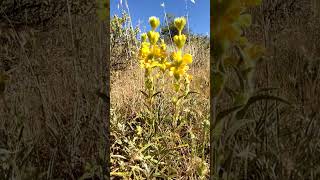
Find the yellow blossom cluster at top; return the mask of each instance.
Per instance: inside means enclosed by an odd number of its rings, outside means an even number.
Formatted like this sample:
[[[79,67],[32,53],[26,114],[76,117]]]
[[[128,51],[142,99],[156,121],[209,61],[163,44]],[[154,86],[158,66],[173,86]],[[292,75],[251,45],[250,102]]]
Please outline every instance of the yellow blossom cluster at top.
[[[146,76],[150,75],[153,68],[158,67],[163,73],[168,70],[170,75],[174,76],[176,80],[180,80],[184,76],[189,83],[192,76],[186,73],[189,68],[188,65],[192,63],[192,55],[188,54],[183,54],[182,48],[184,47],[186,40],[186,35],[182,34],[182,31],[186,23],[186,19],[182,17],[174,19],[174,24],[180,34],[174,36],[173,40],[178,50],[174,52],[169,53],[167,50],[166,45],[163,39],[161,39],[159,44],[160,33],[155,31],[160,23],[159,19],[153,16],[149,18],[149,23],[152,29],[147,33],[143,33],[141,36],[141,47],[139,51],[139,58],[141,67],[146,70]]]

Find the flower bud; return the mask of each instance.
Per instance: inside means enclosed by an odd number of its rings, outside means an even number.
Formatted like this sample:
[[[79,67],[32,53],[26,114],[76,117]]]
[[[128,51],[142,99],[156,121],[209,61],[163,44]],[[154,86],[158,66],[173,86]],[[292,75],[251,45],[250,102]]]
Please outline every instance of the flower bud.
[[[146,42],[147,36],[147,35],[148,34],[145,33],[141,34],[141,40],[142,42]]]
[[[176,46],[180,49],[183,47],[186,41],[186,36],[182,34],[183,35],[175,35],[174,38],[174,42]]]
[[[152,45],[154,45],[158,42],[160,35],[158,32],[150,31],[149,31],[147,35],[148,35],[149,40]]]
[[[179,17],[181,18],[175,18],[174,23],[175,27],[178,29],[179,33],[181,33],[186,23],[186,19],[183,17]]]
[[[149,18],[149,22],[152,28],[152,30],[154,30],[160,25],[160,21],[157,17],[153,16]]]

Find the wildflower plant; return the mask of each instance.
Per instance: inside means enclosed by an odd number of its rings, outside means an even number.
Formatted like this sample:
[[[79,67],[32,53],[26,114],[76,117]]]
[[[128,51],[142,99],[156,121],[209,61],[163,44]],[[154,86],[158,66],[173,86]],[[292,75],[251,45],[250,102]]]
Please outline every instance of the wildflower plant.
[[[141,36],[141,46],[139,52],[140,67],[144,69],[145,73],[145,90],[143,93],[146,97],[146,103],[150,108],[154,100],[155,96],[160,93],[160,85],[156,83],[158,77],[162,77],[162,80],[164,80],[164,76],[169,75],[172,81],[172,86],[175,93],[172,98],[172,101],[175,108],[174,119],[176,122],[179,117],[179,109],[180,101],[187,96],[190,92],[190,83],[192,79],[192,75],[188,74],[189,66],[192,62],[192,55],[187,53],[183,53],[183,48],[186,42],[186,35],[182,34],[182,31],[186,24],[186,19],[183,17],[177,18],[174,20],[174,24],[177,29],[179,33],[173,37],[176,50],[172,52],[168,52],[166,44],[163,39],[160,39],[160,34],[156,30],[160,23],[159,19],[153,16],[149,18],[149,23],[152,29],[147,33],[143,33]]]
[[[115,141],[111,147],[111,160],[114,165],[112,166],[111,175],[114,176],[138,179],[153,179],[157,178],[172,179],[184,176],[187,177],[195,177],[192,179],[206,179],[208,175],[207,150],[208,144],[208,113],[201,113],[206,110],[208,101],[200,102],[188,95],[192,93],[190,86],[192,79],[189,69],[193,61],[193,56],[187,52],[185,47],[187,36],[183,31],[187,22],[183,17],[174,19],[174,25],[178,32],[172,39],[170,43],[164,40],[159,32],[160,20],[153,16],[149,18],[150,31],[140,34],[140,41],[138,49],[135,52],[137,64],[141,67],[141,71],[133,73],[144,74],[138,78],[143,77],[142,96],[142,101],[139,101],[141,96],[137,96],[138,100],[128,116],[120,108],[112,111],[112,133]],[[199,110],[193,106],[199,103],[206,108]],[[179,167],[174,167],[175,164],[180,164]],[[202,96],[199,98],[206,98]]]

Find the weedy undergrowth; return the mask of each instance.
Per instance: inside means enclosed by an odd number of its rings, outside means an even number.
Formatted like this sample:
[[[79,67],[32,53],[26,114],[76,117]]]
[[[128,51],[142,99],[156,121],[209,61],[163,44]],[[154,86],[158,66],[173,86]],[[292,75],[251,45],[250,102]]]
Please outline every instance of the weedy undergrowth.
[[[122,11],[121,16],[115,15],[113,17],[110,21],[110,32],[111,30],[110,38],[110,42],[111,42],[110,46],[113,47],[109,50],[111,51],[110,57],[111,63],[110,65],[112,69],[122,70],[129,66],[132,67],[133,62],[132,57],[134,57],[135,52],[138,50],[137,47],[138,41],[136,37],[140,30],[138,27],[134,28],[130,26],[131,22],[131,18],[126,11]]]
[[[251,15],[245,12],[248,8],[259,5],[262,0],[235,0],[223,1],[215,0],[211,3],[213,15],[211,18],[212,24],[212,30],[211,34],[213,38],[213,43],[211,65],[211,112],[212,120],[211,128],[210,143],[212,150],[211,158],[210,162],[212,167],[211,176],[217,179],[232,179],[241,177],[248,179],[247,169],[250,150],[249,144],[242,153],[236,153],[237,133],[241,129],[247,127],[251,123],[256,122],[253,117],[248,116],[250,106],[259,101],[266,100],[275,100],[287,103],[284,99],[263,93],[273,88],[255,89],[254,80],[253,76],[258,62],[262,59],[265,51],[264,47],[250,43],[243,33],[251,24]],[[223,93],[227,94],[232,102],[231,108],[223,109],[219,108],[219,99]],[[234,164],[239,156],[244,162],[244,174],[236,174],[236,168]],[[228,85],[232,82],[232,86]]]

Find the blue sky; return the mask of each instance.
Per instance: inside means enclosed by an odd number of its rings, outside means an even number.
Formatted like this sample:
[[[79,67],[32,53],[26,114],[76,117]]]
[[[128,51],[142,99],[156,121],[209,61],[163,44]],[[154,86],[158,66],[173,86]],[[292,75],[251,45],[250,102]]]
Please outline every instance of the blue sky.
[[[164,13],[163,8],[159,5],[164,2],[166,12],[174,15],[178,17],[187,15],[186,4],[187,1],[187,5],[189,14],[189,22],[190,22],[189,26],[192,31],[197,34],[201,34],[205,35],[210,32],[210,0],[194,0],[195,3],[192,3],[191,0],[127,0],[134,28],[138,24],[139,20],[141,25],[142,31],[149,31],[148,20],[150,16],[155,16],[159,17],[160,21],[164,23]],[[118,6],[121,0],[110,0],[111,4],[110,5],[110,12],[112,17],[115,14],[120,14],[120,10],[118,10]],[[125,4],[126,0],[122,0],[122,7],[127,11]],[[144,29],[145,25],[146,26],[145,30]]]

